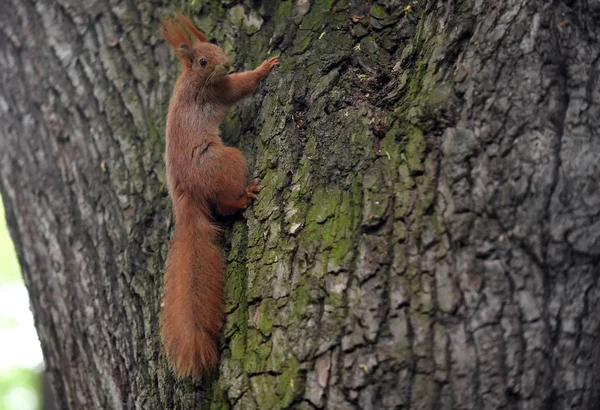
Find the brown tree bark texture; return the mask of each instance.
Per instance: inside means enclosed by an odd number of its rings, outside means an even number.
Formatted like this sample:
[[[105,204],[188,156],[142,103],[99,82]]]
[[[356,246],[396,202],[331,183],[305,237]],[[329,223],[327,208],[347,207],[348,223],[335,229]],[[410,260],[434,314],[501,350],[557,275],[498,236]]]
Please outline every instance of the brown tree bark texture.
[[[422,0],[408,8],[406,1],[308,0],[138,2],[110,0],[3,0],[0,21],[0,187],[31,302],[47,368],[62,409],[316,408],[345,409],[583,409],[598,406],[600,213],[599,1],[519,0],[504,2]],[[203,31],[225,48],[238,70],[253,68],[269,55],[281,55],[282,66],[263,83],[253,97],[239,104],[222,127],[223,140],[244,150],[254,175],[265,185],[259,201],[236,222],[227,221],[226,243],[228,315],[219,374],[201,381],[175,381],[162,352],[158,334],[163,271],[172,225],[163,161],[165,116],[171,89],[178,72],[177,61],[157,35],[159,18],[180,9],[190,14]]]

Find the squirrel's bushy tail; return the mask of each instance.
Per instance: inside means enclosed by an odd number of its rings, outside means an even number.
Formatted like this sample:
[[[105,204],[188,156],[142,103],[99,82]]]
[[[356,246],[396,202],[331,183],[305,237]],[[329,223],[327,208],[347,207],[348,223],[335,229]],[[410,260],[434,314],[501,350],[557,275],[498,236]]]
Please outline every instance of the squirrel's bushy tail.
[[[162,311],[161,336],[167,356],[176,373],[183,377],[190,376],[197,377],[214,369],[218,363],[219,355],[218,340],[223,323],[224,311],[223,279],[224,267],[220,251],[214,242],[218,229],[205,216],[200,210],[189,204],[180,204],[175,206],[186,206],[182,213],[176,211],[176,226],[167,260]]]

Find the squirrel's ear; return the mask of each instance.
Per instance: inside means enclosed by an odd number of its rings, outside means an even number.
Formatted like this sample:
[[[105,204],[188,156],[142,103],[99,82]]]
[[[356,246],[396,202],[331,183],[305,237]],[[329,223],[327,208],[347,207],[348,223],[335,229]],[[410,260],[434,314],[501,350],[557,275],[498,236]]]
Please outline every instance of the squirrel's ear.
[[[189,47],[192,47],[191,41],[188,35],[185,31],[181,26],[171,19],[169,19],[161,22],[162,29],[161,34],[163,38],[173,49],[177,50],[183,42]]]
[[[207,38],[203,33],[199,31],[191,20],[184,15],[180,13],[179,12],[176,16],[177,21],[182,25],[196,38],[201,42],[207,42]]]
[[[188,69],[191,68],[193,61],[193,57],[194,53],[187,43],[183,42],[179,46],[176,51],[176,53],[179,58],[182,62]]]

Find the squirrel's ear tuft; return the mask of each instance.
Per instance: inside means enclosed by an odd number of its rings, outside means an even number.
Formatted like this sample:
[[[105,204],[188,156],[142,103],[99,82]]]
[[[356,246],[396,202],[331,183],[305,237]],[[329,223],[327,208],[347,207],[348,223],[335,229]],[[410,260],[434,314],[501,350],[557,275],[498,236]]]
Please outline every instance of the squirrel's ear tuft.
[[[183,28],[172,19],[168,19],[161,22],[161,34],[163,38],[170,46],[176,50],[180,48],[181,44],[185,44],[189,47],[193,47],[192,46],[191,40],[188,35]]]
[[[180,13],[179,12],[176,16],[177,21],[182,25],[196,38],[201,42],[207,42],[207,38],[203,33],[199,31],[191,20],[184,15]]]
[[[161,35],[170,46],[174,49],[184,68],[185,69],[190,69],[193,61],[193,52],[191,39],[182,26],[172,19],[169,19],[161,22],[162,29],[161,30]]]

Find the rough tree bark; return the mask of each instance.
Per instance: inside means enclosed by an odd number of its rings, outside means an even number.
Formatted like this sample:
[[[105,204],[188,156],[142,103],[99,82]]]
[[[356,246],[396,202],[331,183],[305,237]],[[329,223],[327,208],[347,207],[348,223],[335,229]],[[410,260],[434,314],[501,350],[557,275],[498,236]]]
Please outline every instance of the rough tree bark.
[[[0,20],[0,189],[30,296],[47,368],[61,407],[87,409],[256,408],[553,409],[592,408],[598,404],[600,215],[600,99],[598,79],[600,3],[593,1],[516,0],[505,2],[423,0],[406,10],[406,1],[312,0],[139,2],[110,0],[5,0]],[[164,260],[172,226],[163,165],[164,119],[178,64],[157,36],[159,17],[182,9],[227,50],[238,69],[253,68],[268,55],[281,55],[282,64],[250,99],[238,105],[223,127],[223,139],[245,151],[255,176],[264,180],[259,202],[229,227],[226,239],[228,316],[219,375],[201,382],[176,381],[167,366],[157,334]]]

